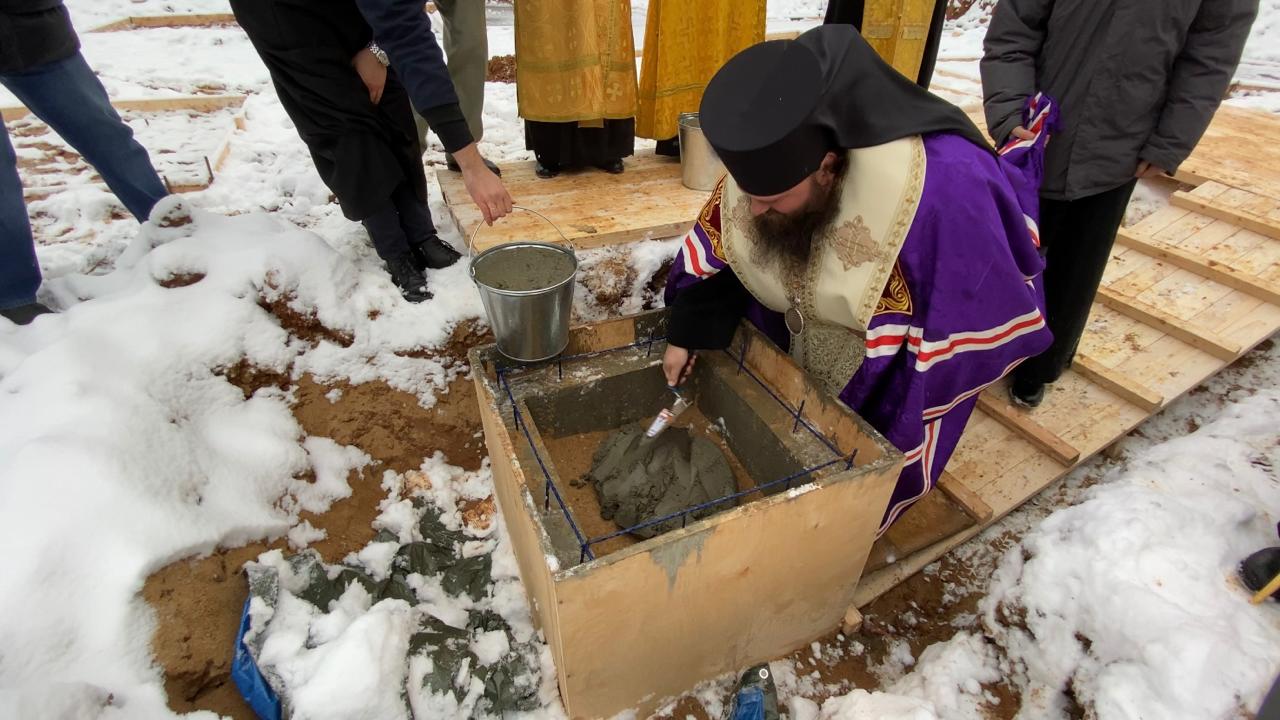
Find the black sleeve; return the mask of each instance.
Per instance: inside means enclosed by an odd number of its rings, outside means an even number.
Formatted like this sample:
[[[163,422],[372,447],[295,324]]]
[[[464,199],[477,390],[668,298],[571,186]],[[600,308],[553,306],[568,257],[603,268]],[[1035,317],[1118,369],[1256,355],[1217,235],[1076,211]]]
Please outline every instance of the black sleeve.
[[[751,296],[731,269],[727,267],[714,275],[679,292],[670,303],[671,312],[668,329],[668,343],[692,350],[724,349],[730,345],[737,327],[746,312]]]
[[[372,29],[375,41],[386,52],[408,93],[413,107],[423,116],[449,152],[456,152],[474,141],[458,106],[458,99],[441,50],[435,38],[421,0],[355,0],[358,8]]]

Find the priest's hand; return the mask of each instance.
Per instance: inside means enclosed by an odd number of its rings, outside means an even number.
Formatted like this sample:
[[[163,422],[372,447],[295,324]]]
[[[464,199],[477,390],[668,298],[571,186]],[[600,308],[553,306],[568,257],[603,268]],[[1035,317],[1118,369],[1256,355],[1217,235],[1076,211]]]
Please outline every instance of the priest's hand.
[[[352,64],[369,92],[370,101],[375,105],[379,104],[385,87],[387,73],[387,69],[370,49],[364,48],[359,51],[352,60]]]
[[[677,387],[687,380],[691,373],[696,362],[696,354],[675,345],[668,344],[663,359],[663,371],[669,387]]]
[[[483,216],[486,224],[491,225],[496,220],[512,212],[513,201],[501,179],[488,168],[478,150],[476,142],[472,143],[453,154],[461,170],[465,187]]]

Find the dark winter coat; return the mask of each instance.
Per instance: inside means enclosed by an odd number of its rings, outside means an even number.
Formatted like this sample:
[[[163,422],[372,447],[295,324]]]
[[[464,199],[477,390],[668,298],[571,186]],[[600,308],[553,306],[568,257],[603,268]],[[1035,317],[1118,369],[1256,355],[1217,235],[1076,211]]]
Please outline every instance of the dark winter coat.
[[[1002,143],[1019,123],[1027,99],[1040,90],[1059,102],[1063,126],[1048,145],[1041,196],[1069,201],[1115,188],[1131,179],[1140,160],[1172,173],[1190,154],[1226,93],[1258,9],[1258,0],[999,0],[986,36],[981,70],[986,118],[992,139]]]
[[[0,74],[17,73],[70,57],[79,50],[79,42],[68,13],[61,0],[0,0]]]

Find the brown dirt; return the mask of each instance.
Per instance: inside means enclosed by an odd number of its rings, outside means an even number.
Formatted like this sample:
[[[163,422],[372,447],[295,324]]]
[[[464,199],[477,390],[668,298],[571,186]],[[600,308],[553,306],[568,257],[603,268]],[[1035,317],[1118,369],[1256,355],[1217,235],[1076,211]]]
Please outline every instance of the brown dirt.
[[[674,257],[663,262],[655,273],[646,282],[643,309],[650,310],[657,308],[660,304],[659,300],[662,296],[665,290],[669,274],[674,263]]]
[[[345,383],[323,384],[308,375],[292,383],[286,375],[240,362],[220,372],[248,396],[265,387],[293,388],[295,400],[293,413],[306,434],[329,437],[341,444],[356,446],[373,457],[374,463],[349,478],[353,495],[335,503],[323,515],[304,514],[300,518],[327,532],[326,539],[311,544],[328,562],[336,562],[374,539],[372,524],[385,493],[379,480],[386,469],[402,472],[417,468],[423,459],[440,450],[450,462],[470,470],[478,469],[485,454],[473,383],[460,376],[429,410],[421,407],[416,397],[380,382],[352,385]],[[170,708],[181,713],[205,709],[238,720],[254,719],[229,677],[231,653],[247,588],[239,568],[266,550],[285,547],[284,539],[217,551],[207,557],[175,562],[149,577],[141,594],[155,612],[156,626],[151,648],[164,673]],[[266,306],[292,334],[309,339],[342,337],[279,301]],[[460,327],[437,355],[460,363],[471,341],[484,338],[473,326]],[[492,521],[495,508],[491,498],[465,504],[461,509],[468,523],[479,528]],[[331,403],[327,395],[337,388],[341,394]]]
[[[965,15],[970,9],[974,5],[990,7],[995,5],[995,0],[949,0],[946,12],[946,18],[949,20],[955,20]]]
[[[491,57],[488,63],[486,80],[490,82],[510,83],[514,83],[516,79],[516,60],[514,55],[499,56]]]
[[[609,256],[594,265],[589,273],[584,273],[582,279],[584,286],[601,307],[615,307],[630,295],[636,279],[636,270],[623,256]]]
[[[325,326],[313,314],[305,314],[291,307],[292,295],[285,294],[270,298],[259,298],[258,305],[275,317],[281,326],[294,336],[316,345],[322,340],[328,340],[343,347],[349,347],[353,341],[352,336],[345,331],[331,329]]]
[[[198,282],[206,277],[204,273],[179,273],[167,277],[159,282],[160,286],[170,289],[189,286]]]

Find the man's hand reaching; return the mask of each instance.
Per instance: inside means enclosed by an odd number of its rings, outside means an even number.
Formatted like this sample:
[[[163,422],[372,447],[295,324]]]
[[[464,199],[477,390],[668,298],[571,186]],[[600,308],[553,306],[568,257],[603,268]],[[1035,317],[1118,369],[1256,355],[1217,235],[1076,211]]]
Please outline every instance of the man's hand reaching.
[[[691,353],[688,349],[669,344],[664,354],[663,363],[663,371],[669,387],[677,387],[687,380],[691,373],[696,362],[696,354]]]
[[[452,154],[461,170],[465,187],[483,216],[486,223],[490,225],[496,220],[510,213],[513,205],[512,198],[499,177],[486,167],[475,142]]]

